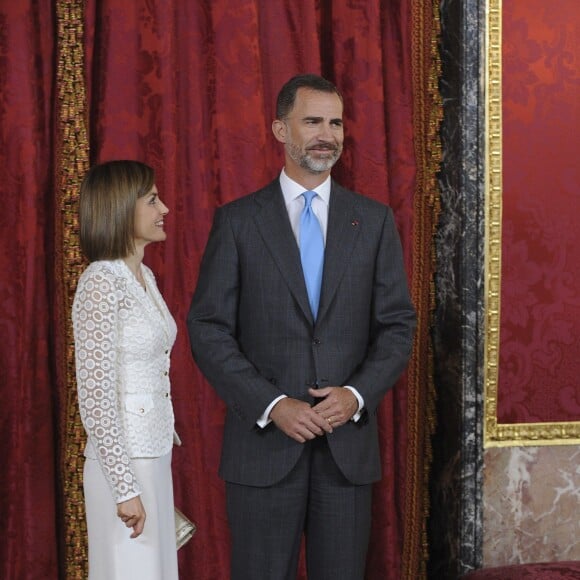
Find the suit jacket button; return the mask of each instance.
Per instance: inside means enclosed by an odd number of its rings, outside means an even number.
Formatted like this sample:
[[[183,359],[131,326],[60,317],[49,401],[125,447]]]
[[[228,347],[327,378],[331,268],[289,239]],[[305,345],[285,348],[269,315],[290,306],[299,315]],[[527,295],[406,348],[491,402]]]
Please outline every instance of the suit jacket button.
[[[317,338],[314,338],[313,342],[315,345],[319,345],[321,342],[321,340]]]

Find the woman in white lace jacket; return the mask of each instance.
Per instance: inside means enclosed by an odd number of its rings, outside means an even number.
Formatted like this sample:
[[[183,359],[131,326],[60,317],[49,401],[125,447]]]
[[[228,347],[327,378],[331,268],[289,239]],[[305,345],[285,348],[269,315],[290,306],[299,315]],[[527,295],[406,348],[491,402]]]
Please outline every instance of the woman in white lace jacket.
[[[152,168],[137,161],[112,161],[92,167],[82,183],[80,197],[80,233],[81,247],[91,263],[80,277],[74,301],[72,314],[75,344],[78,393],[81,418],[88,437],[85,453],[84,486],[88,533],[89,580],[172,580],[178,577],[174,527],[171,453],[174,437],[174,421],[169,380],[170,352],[176,337],[176,325],[157,287],[152,271],[142,263],[145,245],[165,240],[164,219],[169,210],[159,198]]]

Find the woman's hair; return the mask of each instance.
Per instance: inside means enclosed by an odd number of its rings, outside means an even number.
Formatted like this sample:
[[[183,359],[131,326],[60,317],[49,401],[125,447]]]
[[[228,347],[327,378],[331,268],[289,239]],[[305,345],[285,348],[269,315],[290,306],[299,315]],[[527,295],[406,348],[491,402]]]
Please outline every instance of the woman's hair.
[[[126,257],[134,252],[134,216],[137,199],[146,195],[154,186],[154,172],[152,168],[141,162],[129,160],[115,160],[93,166],[87,173],[81,185],[79,214],[80,226],[80,246],[90,262],[105,259],[117,259]]]

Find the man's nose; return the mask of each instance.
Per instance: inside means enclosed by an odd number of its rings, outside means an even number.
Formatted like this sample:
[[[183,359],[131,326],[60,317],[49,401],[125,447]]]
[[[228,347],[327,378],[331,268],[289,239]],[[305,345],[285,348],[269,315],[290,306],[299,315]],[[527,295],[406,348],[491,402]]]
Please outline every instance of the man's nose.
[[[319,139],[326,141],[333,141],[334,139],[334,135],[329,124],[322,123],[321,125],[320,123]]]

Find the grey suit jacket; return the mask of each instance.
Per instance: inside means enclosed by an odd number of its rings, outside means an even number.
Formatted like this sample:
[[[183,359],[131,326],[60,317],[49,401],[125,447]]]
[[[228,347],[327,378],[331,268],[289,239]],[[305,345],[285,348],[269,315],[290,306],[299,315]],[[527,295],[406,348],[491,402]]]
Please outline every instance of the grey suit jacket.
[[[255,424],[268,405],[281,394],[311,402],[308,387],[353,385],[365,400],[365,412],[357,423],[350,421],[327,436],[332,455],[348,481],[360,485],[380,479],[381,474],[376,417],[377,405],[402,372],[411,352],[415,315],[408,290],[400,242],[390,208],[348,190],[333,182],[331,189],[323,279],[318,318],[314,323],[309,306],[297,243],[292,232],[278,179],[262,189],[217,209],[187,321],[194,360],[227,406],[220,473],[226,481],[256,486],[269,486],[287,476],[305,447],[284,434],[273,423],[262,429]]]

